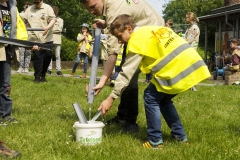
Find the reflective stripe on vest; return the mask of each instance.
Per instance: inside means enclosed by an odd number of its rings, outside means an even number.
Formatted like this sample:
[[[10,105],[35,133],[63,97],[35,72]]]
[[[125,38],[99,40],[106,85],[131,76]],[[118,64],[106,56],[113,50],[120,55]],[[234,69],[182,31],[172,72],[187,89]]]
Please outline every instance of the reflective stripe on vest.
[[[172,86],[179,82],[180,81],[184,78],[191,74],[192,73],[197,69],[203,66],[207,66],[206,65],[203,60],[200,60],[198,61],[193,64],[188,68],[185,70],[181,72],[176,76],[173,78],[169,80],[157,79],[159,78],[154,77],[157,82],[162,86]]]
[[[118,55],[116,60],[116,64],[114,65],[119,66],[120,66],[122,59],[122,55]]]
[[[200,60],[196,62],[183,71],[181,72],[173,78],[168,80],[166,80],[155,78],[155,80],[160,84],[158,85],[165,86],[172,86],[179,82],[181,80],[189,75],[197,69],[203,66],[207,66],[206,65],[203,60]],[[154,74],[158,72],[172,60],[180,54],[185,50],[191,47],[189,44],[183,44],[177,48],[169,54],[155,66],[150,70],[154,73]]]
[[[185,50],[191,47],[189,44],[186,43],[182,45],[177,48],[168,55],[159,63],[150,70],[154,73],[156,73],[169,63],[170,61],[180,54]]]

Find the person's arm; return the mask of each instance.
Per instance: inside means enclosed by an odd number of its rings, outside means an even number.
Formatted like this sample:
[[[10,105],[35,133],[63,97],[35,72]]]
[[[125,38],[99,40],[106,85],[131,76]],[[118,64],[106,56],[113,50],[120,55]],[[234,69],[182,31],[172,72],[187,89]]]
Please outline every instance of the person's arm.
[[[44,28],[43,36],[47,34],[50,28],[55,24],[56,20],[57,19],[52,19],[48,25],[46,25],[48,26]]]
[[[93,88],[94,92],[95,90],[95,95],[97,95],[101,90],[104,86],[110,76],[111,75],[116,62],[117,56],[117,54],[113,54],[109,55],[105,66],[102,75],[98,84],[94,87]]]
[[[63,29],[64,23],[63,19],[61,19],[59,27],[60,27],[62,33]]]
[[[105,113],[110,110],[111,107],[113,102],[115,99],[120,97],[122,93],[126,88],[129,84],[135,73],[138,69],[138,67],[143,58],[141,55],[137,54],[131,54],[131,53],[127,55],[124,65],[122,66],[122,70],[118,75],[117,79],[115,80],[115,84],[113,90],[106,100],[103,101],[98,109],[98,110],[102,110],[104,116]]]
[[[118,56],[116,55],[121,53],[122,45],[123,44],[119,44],[117,38],[111,35],[108,36],[107,45],[107,52],[109,56],[108,57],[106,64],[104,68],[103,73],[99,82],[94,88],[93,86],[93,90],[95,90],[95,95],[97,95],[101,90],[104,86],[112,73],[113,70],[116,62],[117,57]]]
[[[232,65],[238,65],[239,63],[239,57],[235,54],[234,53],[232,61]]]
[[[54,25],[56,21],[56,17],[52,8],[53,7],[48,6],[50,7],[47,9],[48,20],[47,18],[48,25],[45,27],[44,28],[43,36],[47,34],[50,28]]]
[[[63,28],[63,19],[61,18],[57,18],[56,21],[55,25],[54,23],[53,32],[54,34],[58,34],[62,32]]]
[[[88,36],[84,35],[84,33],[82,34],[78,34],[77,39],[78,42],[81,42]]]

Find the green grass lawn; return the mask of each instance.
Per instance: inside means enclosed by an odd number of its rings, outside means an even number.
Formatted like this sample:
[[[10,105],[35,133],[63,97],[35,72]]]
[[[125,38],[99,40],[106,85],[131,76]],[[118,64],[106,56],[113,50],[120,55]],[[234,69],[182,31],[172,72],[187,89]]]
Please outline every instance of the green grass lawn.
[[[105,126],[103,129],[103,138],[101,144],[92,146],[84,146],[75,141],[75,134],[72,128],[74,122],[78,120],[71,103],[79,102],[87,117],[89,105],[85,96],[85,86],[89,81],[89,79],[68,78],[53,76],[47,76],[48,83],[33,84],[33,76],[18,74],[12,74],[12,91],[11,96],[13,100],[13,116],[21,123],[7,126],[0,126],[0,139],[8,143],[15,149],[21,151],[22,155],[19,159],[26,160],[127,160],[156,160],[160,159],[167,160],[206,160],[225,159],[234,160],[240,159],[240,108],[239,110],[240,103],[239,96],[240,86],[236,85],[230,86],[197,86],[197,92],[187,91],[178,95],[174,99],[175,104],[189,140],[189,145],[181,144],[175,142],[171,140],[170,130],[163,119],[162,127],[164,146],[163,150],[145,149],[141,146],[147,136],[146,131],[146,122],[143,101],[143,93],[146,83],[139,83],[139,114],[137,122],[140,127],[140,133],[136,134],[119,134],[119,126]],[[92,116],[96,113],[97,109],[102,101],[108,96],[112,88],[107,85],[95,99],[92,109]],[[116,100],[112,109],[103,119],[103,122],[115,116],[119,100]],[[141,75],[143,79],[146,77]]]

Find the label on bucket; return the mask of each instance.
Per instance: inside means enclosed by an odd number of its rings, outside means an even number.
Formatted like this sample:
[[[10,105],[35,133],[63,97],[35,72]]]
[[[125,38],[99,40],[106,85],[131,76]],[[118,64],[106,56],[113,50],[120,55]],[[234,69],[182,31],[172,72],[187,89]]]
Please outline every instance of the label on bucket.
[[[96,143],[100,143],[102,139],[102,137],[98,138],[84,137],[86,138],[82,137],[79,137],[80,142],[82,143],[86,143],[91,144],[89,143],[95,144]]]
[[[99,137],[99,135],[97,131],[93,130],[89,130],[88,133],[85,133],[85,136],[81,136],[79,137],[79,141],[80,143],[89,144],[93,144],[100,143],[102,139],[102,136]]]

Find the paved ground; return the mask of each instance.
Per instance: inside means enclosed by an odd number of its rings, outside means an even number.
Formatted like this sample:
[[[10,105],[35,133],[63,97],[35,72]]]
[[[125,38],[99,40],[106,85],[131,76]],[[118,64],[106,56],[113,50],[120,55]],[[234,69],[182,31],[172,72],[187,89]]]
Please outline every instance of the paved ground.
[[[219,85],[223,85],[225,84],[225,80],[222,80],[222,77],[219,76],[216,81],[215,79],[214,81],[213,77],[210,77],[208,80],[211,82],[209,83],[200,83],[196,85],[203,86],[212,86]],[[64,75],[60,77],[65,77],[67,78],[71,75],[67,74],[62,74]],[[29,75],[33,76],[34,72],[30,72],[27,74],[25,75]],[[12,74],[20,74],[18,73],[14,70],[12,70]],[[139,79],[139,82],[145,82],[145,79]],[[79,78],[79,75],[77,75],[72,78]],[[52,76],[57,76],[56,74],[52,74]],[[101,77],[97,77],[97,80],[101,79],[99,78]],[[87,78],[90,78],[88,75]],[[24,74],[26,73],[21,73]]]

